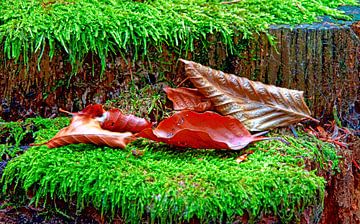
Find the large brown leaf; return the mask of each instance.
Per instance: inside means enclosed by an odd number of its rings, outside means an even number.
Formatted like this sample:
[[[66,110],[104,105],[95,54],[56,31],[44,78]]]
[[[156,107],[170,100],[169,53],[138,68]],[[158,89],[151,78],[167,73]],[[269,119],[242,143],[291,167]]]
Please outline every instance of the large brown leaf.
[[[104,145],[116,148],[124,148],[127,143],[131,142],[134,138],[131,132],[127,132],[121,133],[105,130],[100,127],[100,122],[89,115],[79,114],[81,115],[74,115],[72,119],[71,124],[67,127],[60,130],[52,139],[45,143],[49,148],[59,147],[71,144],[84,143],[91,143],[97,145]]]
[[[102,128],[108,130],[112,131],[119,132],[129,131],[135,133],[139,132],[146,128],[151,128],[152,124],[152,123],[143,118],[140,118],[133,115],[123,115],[119,109],[111,109],[105,113],[105,119],[101,125]]]
[[[200,148],[211,149],[229,149],[238,150],[243,148],[252,142],[263,140],[268,138],[250,134],[248,130],[236,119],[230,116],[223,116],[213,112],[198,113],[193,111],[185,110],[177,113],[161,122],[156,129],[148,128],[137,134],[137,136],[147,138],[156,141],[182,147]]]
[[[307,119],[312,119],[310,111],[304,101],[302,91],[292,90],[271,85],[266,85],[260,82],[251,81],[247,78],[241,77],[215,70],[197,63],[180,59],[185,65],[186,73],[190,80],[202,94],[211,100],[216,110],[224,115],[229,115],[233,116],[243,123],[250,131],[258,131],[267,130],[276,127],[285,126]]]
[[[203,112],[208,110],[212,110],[213,107],[211,101],[202,95],[197,89],[187,88],[182,87],[180,88],[175,88],[165,87],[164,90],[166,93],[168,98],[173,102],[173,106],[174,110],[186,110],[186,109],[195,111],[199,112]]]

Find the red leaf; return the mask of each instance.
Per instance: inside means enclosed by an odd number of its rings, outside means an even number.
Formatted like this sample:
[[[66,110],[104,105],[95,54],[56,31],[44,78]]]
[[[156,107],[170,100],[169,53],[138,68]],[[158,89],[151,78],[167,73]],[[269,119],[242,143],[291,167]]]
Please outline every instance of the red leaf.
[[[51,140],[45,143],[49,148],[59,147],[71,144],[84,143],[90,143],[98,145],[104,145],[116,148],[124,148],[127,143],[131,142],[134,138],[131,132],[126,132],[122,133],[112,132],[107,130],[103,130],[100,126],[100,122],[94,119],[87,115],[83,116],[75,115],[72,120],[69,126],[60,130]]]
[[[173,106],[174,110],[193,110],[199,112],[203,112],[208,110],[212,110],[213,106],[210,100],[208,99],[203,95],[196,89],[186,88],[175,88],[165,87],[164,90],[166,93],[168,98],[173,102]]]
[[[249,131],[242,125],[240,121],[230,116],[223,116],[213,112],[198,113],[193,111],[185,110],[186,111],[181,111],[166,119],[161,122],[156,129],[153,130],[149,128],[145,129],[136,136],[141,137],[148,138],[152,140],[162,142],[173,145],[182,147],[218,149],[230,149],[237,150],[243,148],[252,142],[268,139],[268,138],[255,135],[251,135]]]
[[[137,117],[133,115],[123,115],[119,109],[112,109],[107,112],[106,113],[106,117],[104,121],[101,125],[102,128],[108,130],[116,132],[120,132],[129,131],[135,133],[139,132],[146,128],[151,128],[152,124],[148,121],[146,119]]]

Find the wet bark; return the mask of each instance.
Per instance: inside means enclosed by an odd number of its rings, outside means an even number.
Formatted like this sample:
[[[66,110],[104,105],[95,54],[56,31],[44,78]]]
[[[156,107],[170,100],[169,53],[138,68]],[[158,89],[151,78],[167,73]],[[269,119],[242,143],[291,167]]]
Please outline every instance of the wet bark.
[[[327,185],[324,205],[324,209],[320,223],[321,224],[333,223],[352,224],[360,223],[360,169],[353,164],[360,162],[360,141],[359,139],[353,143],[349,149],[342,149],[340,153],[343,157],[343,162],[340,166],[341,170],[339,174],[330,178]]]
[[[262,36],[256,37],[255,41],[258,45],[260,55],[258,63],[246,63],[257,56],[257,52],[250,54],[245,54],[244,59],[237,59],[232,63],[234,73],[271,84],[293,89],[303,90],[314,116],[322,121],[332,119],[336,110],[341,120],[347,125],[356,129],[360,129],[360,92],[359,88],[360,84],[359,76],[360,72],[360,43],[359,36],[354,31],[359,28],[359,23],[352,26],[324,24],[320,25],[304,25],[296,27],[292,29],[286,26],[274,27],[271,30],[271,34],[277,38],[275,47],[269,47],[269,43],[264,42]],[[251,52],[250,48],[247,52]]]

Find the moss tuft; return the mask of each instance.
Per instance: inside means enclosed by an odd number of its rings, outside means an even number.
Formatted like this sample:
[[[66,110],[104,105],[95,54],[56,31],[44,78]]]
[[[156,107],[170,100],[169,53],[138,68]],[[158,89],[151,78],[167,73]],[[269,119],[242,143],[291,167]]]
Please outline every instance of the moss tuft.
[[[35,192],[31,202],[37,204],[58,198],[76,204],[78,209],[82,209],[89,205],[93,206],[110,217],[119,212],[124,220],[131,222],[148,221],[166,222],[179,221],[186,221],[196,217],[202,222],[219,221],[234,221],[237,217],[248,213],[251,220],[255,221],[263,215],[268,214],[276,215],[283,222],[290,222],[298,219],[305,208],[311,206],[322,207],[325,188],[325,178],[318,176],[320,172],[334,170],[338,161],[335,148],[329,144],[303,134],[298,140],[288,136],[283,137],[290,143],[290,146],[278,141],[269,141],[259,142],[244,151],[249,154],[244,162],[237,163],[236,158],[244,153],[208,150],[180,149],[161,144],[155,144],[141,139],[133,143],[123,150],[87,145],[73,145],[49,150],[46,146],[32,148],[22,155],[9,162],[2,175],[3,194],[16,193],[26,191]],[[37,135],[38,141],[51,137],[44,131]],[[313,171],[309,167],[319,167]]]
[[[31,118],[27,119],[23,122],[2,122],[0,119],[0,157],[4,160],[10,159],[23,152],[24,149],[28,148],[29,144],[33,143],[35,139],[36,135],[41,136],[38,140],[41,140],[41,138],[49,139],[56,134],[58,130],[68,125],[70,120],[69,118],[60,117],[55,119],[45,119],[38,117],[36,118]]]
[[[310,23],[316,21],[319,16],[330,15],[339,18],[348,19],[343,13],[334,9],[341,4],[356,4],[356,0],[319,1],[305,0],[286,1],[278,0],[244,0],[234,4],[220,4],[220,0],[152,0],[141,2],[129,0],[62,0],[54,1],[32,0],[9,0],[0,2],[0,43],[3,47],[5,58],[10,59],[21,60],[27,65],[30,57],[36,54],[40,63],[45,51],[52,59],[56,49],[60,49],[66,53],[75,73],[76,73],[86,55],[92,53],[98,56],[101,62],[102,72],[106,67],[106,58],[111,52],[132,58],[132,63],[138,58],[145,59],[150,51],[162,52],[164,46],[169,47],[176,55],[185,55],[189,52],[194,52],[196,41],[206,47],[210,44],[208,41],[209,35],[218,35],[217,41],[221,41],[229,54],[236,54],[235,49],[234,36],[240,36],[245,39],[251,37],[253,33],[264,32],[272,24],[289,24]]]

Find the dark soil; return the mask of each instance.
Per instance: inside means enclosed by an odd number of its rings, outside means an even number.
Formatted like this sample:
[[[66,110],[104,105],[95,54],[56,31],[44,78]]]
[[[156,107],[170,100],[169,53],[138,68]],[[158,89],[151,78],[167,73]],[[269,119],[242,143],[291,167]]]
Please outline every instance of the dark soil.
[[[64,223],[73,224],[78,223],[91,224],[95,224],[104,222],[100,215],[93,209],[90,208],[81,213],[81,214],[69,216],[65,214],[63,215],[50,210],[44,209],[40,209],[27,206],[19,207],[18,208],[10,206],[8,206],[4,209],[0,209],[0,223],[13,224],[11,223],[22,224],[39,224],[43,223],[50,224],[60,224]],[[114,220],[114,223],[122,223],[115,220]]]

